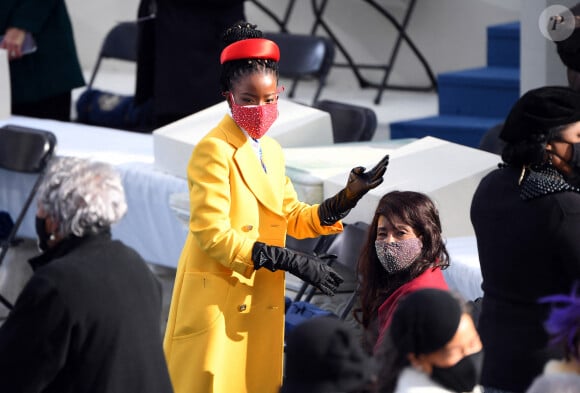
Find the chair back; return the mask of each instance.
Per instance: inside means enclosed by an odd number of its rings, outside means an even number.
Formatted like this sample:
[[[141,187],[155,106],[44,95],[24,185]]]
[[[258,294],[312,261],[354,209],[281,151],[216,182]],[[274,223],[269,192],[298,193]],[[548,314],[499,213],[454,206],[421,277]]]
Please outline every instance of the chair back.
[[[279,66],[279,73],[281,77],[286,78],[295,79],[289,93],[289,98],[294,96],[297,81],[305,79],[314,79],[318,80],[318,85],[314,95],[313,102],[317,101],[334,61],[335,51],[333,42],[328,37],[300,34],[266,32],[263,36],[277,43],[280,49],[281,55]]]
[[[54,134],[47,131],[34,129],[12,125],[6,125],[0,128],[0,168],[12,171],[30,173],[38,173],[43,171],[54,152],[56,144],[56,138]]]
[[[0,168],[10,171],[26,173],[37,174],[36,180],[27,197],[14,223],[8,236],[4,239],[0,245],[0,265],[1,265],[9,246],[14,242],[18,230],[35,196],[44,175],[44,172],[50,160],[54,154],[57,142],[55,135],[47,131],[12,125],[6,125],[0,128]],[[0,294],[0,302],[9,308],[12,306]]]
[[[138,21],[126,21],[119,23],[109,30],[103,41],[98,57],[89,82],[87,86],[88,89],[92,88],[93,83],[101,64],[102,59],[107,58],[133,62],[137,61]]]
[[[333,139],[334,143],[369,141],[373,138],[378,124],[376,114],[374,110],[368,107],[355,105],[331,100],[323,100],[313,103],[313,107],[327,112],[330,114],[333,132]]]
[[[101,48],[100,56],[106,58],[111,58],[128,61],[135,62],[137,61],[137,47],[138,27],[136,21],[128,21],[124,22],[120,22],[111,29],[106,36]]]
[[[338,288],[337,293],[355,293],[358,286],[357,267],[358,259],[367,236],[369,224],[360,221],[350,224],[345,224],[343,232],[332,237],[329,245],[325,249],[324,254],[336,255],[336,259],[328,259],[328,264],[343,277],[344,281]],[[305,301],[311,301],[316,292],[316,288],[312,286],[308,286],[301,292],[306,294]]]
[[[327,249],[337,235],[325,235],[314,238],[297,239],[289,235],[286,236],[286,240],[285,247],[289,249],[310,255],[321,255],[326,254]],[[310,285],[307,281],[303,281],[294,298],[294,301],[300,301],[303,296]]]
[[[342,290],[347,291],[345,286],[351,284],[356,284],[357,280],[357,263],[368,233],[369,225],[365,222],[361,221],[349,224],[346,224],[342,233],[338,234],[326,250],[326,253],[338,256],[330,265],[344,276],[345,282],[340,286],[343,286]]]

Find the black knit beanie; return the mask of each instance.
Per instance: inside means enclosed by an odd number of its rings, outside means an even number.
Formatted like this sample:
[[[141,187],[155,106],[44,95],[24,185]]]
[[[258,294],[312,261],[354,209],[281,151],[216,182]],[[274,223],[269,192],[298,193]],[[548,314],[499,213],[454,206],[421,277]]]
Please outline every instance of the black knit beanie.
[[[561,86],[547,86],[528,91],[514,104],[508,116],[500,133],[500,138],[509,143],[516,143],[528,139],[532,136],[545,135],[547,136],[550,130],[556,127],[570,124],[575,122],[580,121],[580,92],[575,91],[570,88]]]
[[[347,392],[362,388],[375,378],[376,372],[375,364],[371,357],[364,351],[356,334],[346,322],[334,317],[316,317],[300,324],[291,331],[286,340],[286,351],[285,378],[280,393],[326,393]]]
[[[412,353],[416,355],[432,353],[444,347],[454,336],[458,328],[462,313],[462,308],[459,300],[451,292],[438,289],[424,289],[411,293],[400,300],[394,313],[389,331],[393,342],[400,354]]]
[[[580,28],[575,28],[572,34],[567,39],[559,41],[556,41],[557,52],[565,66],[580,73]],[[580,16],[580,3],[570,9],[570,10],[574,16]]]

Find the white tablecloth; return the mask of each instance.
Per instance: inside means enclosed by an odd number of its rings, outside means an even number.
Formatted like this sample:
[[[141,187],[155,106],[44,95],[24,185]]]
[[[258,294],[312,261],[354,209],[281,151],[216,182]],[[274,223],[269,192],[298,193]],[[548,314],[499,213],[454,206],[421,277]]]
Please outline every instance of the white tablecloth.
[[[478,255],[476,240],[474,236],[466,236],[464,237],[453,237],[446,239],[446,246],[450,256],[450,265],[447,269],[443,271],[446,281],[451,289],[458,291],[466,300],[473,300],[484,295],[481,287],[482,279]]]
[[[135,133],[80,124],[13,116],[7,119],[0,120],[0,126],[10,124],[46,130],[54,133],[57,138],[57,155],[83,157],[94,159],[110,163],[118,169],[122,177],[128,205],[128,211],[125,217],[112,228],[113,236],[134,248],[149,262],[167,266],[176,266],[186,235],[186,229],[177,218],[169,206],[170,195],[187,191],[186,180],[153,169],[153,135]],[[0,210],[6,210],[16,219],[36,175],[24,175],[0,170]],[[35,207],[34,203],[30,208],[20,229],[18,236],[35,238],[34,221]]]

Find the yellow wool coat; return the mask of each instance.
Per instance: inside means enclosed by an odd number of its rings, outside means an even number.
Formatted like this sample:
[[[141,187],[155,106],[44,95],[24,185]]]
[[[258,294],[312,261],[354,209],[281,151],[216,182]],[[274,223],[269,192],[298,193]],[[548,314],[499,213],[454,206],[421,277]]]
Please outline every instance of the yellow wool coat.
[[[283,271],[272,272],[266,269],[254,270],[251,255],[253,243],[258,240],[274,246],[284,246],[286,233],[298,238],[337,233],[343,229],[340,222],[330,226],[320,226],[317,206],[299,202],[292,184],[285,174],[285,164],[281,147],[276,141],[266,136],[260,139],[263,160],[267,169],[265,173],[254,150],[243,133],[230,116],[226,117],[196,145],[187,168],[191,210],[188,235],[179,261],[164,342],[164,348],[175,393],[277,393],[282,379],[284,320],[285,275]]]

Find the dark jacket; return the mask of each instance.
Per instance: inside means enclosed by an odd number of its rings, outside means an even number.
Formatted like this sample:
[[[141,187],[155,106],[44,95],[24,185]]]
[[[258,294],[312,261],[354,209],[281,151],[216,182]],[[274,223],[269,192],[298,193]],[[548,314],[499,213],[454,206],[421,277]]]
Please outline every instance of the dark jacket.
[[[482,180],[475,193],[471,208],[471,218],[475,231],[483,280],[484,297],[480,319],[479,328],[485,352],[482,385],[515,392],[522,392],[542,370],[545,362],[555,354],[546,349],[548,338],[542,326],[550,306],[537,304],[538,298],[557,293],[569,293],[574,280],[580,279],[580,194],[570,191],[547,195],[527,201],[520,199],[518,181],[520,170],[510,167],[493,171]]]
[[[4,35],[7,28],[16,27],[31,32],[37,43],[37,51],[10,62],[12,102],[18,104],[38,101],[53,96],[65,93],[73,89],[84,85],[84,80],[77,56],[71,24],[64,0],[2,0],[0,7],[0,35]]]
[[[163,393],[172,392],[161,344],[161,289],[159,283],[139,255],[133,250],[118,241],[113,241],[108,233],[81,239],[73,238],[60,243],[58,247],[35,259],[33,264],[37,269],[19,297],[12,312],[0,329],[0,392],[109,393]]]
[[[244,19],[244,0],[196,1],[166,0],[157,2],[157,10],[153,33],[141,33],[138,67],[139,73],[136,89],[138,102],[144,102],[148,97],[143,96],[152,92],[157,127],[189,115],[216,104],[224,100],[220,90],[219,80],[221,67],[219,61],[221,51],[224,46],[222,35],[225,30],[236,22]]]

